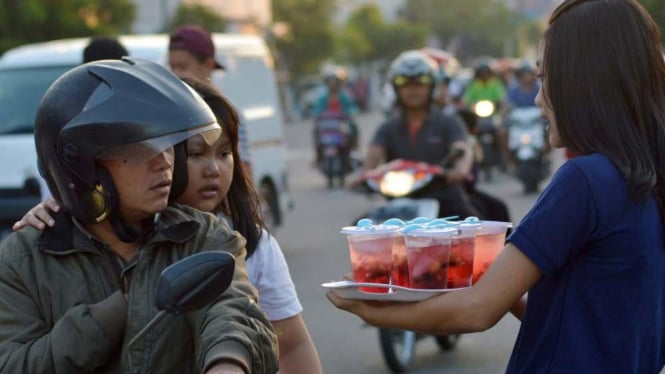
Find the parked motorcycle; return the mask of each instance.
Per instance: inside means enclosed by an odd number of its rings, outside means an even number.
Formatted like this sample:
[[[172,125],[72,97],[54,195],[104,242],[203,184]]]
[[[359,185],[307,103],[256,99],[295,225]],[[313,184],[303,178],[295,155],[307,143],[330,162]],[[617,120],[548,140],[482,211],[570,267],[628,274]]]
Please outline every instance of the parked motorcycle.
[[[359,218],[368,218],[375,224],[379,224],[390,218],[397,218],[407,221],[417,217],[438,218],[439,204],[438,200],[430,198],[410,198],[413,194],[429,185],[444,170],[441,166],[406,160],[398,159],[367,172],[363,176],[364,183],[369,191],[378,193],[387,198],[388,202],[371,209]],[[408,371],[414,359],[416,343],[429,335],[406,330],[379,328],[378,332],[381,350],[384,360],[391,371],[397,373]],[[454,349],[456,345],[460,335],[433,336],[441,349],[445,351]],[[447,165],[464,154],[462,150],[454,150],[441,165]]]
[[[334,187],[336,178],[339,182],[340,187],[345,185],[345,176],[352,171],[351,155],[352,139],[352,131],[350,121],[345,115],[336,113],[324,113],[317,118],[315,125],[316,129],[315,137],[316,141],[316,149],[319,169],[326,176],[328,188]]]
[[[472,110],[476,114],[477,118],[478,140],[481,145],[483,157],[480,163],[480,167],[484,174],[486,180],[492,180],[493,168],[500,165],[502,161],[501,153],[497,136],[498,127],[496,118],[497,110],[497,106],[492,101],[486,100],[481,100],[474,104]]]
[[[541,116],[541,110],[537,107],[514,108],[507,117],[506,123],[508,127],[508,147],[515,162],[515,168],[517,177],[523,184],[525,194],[534,193],[538,191],[539,183],[549,175],[550,167],[546,153],[545,140],[546,142],[545,123]]]

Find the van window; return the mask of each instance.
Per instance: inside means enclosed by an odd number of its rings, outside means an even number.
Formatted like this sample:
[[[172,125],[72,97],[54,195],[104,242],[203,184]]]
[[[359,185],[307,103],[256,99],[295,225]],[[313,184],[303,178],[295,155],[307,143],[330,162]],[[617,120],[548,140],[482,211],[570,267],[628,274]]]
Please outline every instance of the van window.
[[[29,134],[33,132],[35,115],[41,98],[48,88],[60,75],[73,66],[58,66],[56,67],[45,67],[25,69],[14,69],[0,70],[0,134]]]
[[[223,93],[231,98],[234,104],[241,108],[245,108],[261,106],[273,106],[277,104],[274,90],[274,81],[271,72],[262,58],[254,57],[234,57],[226,59],[228,72],[222,72],[222,77],[220,86]],[[273,86],[267,86],[268,83],[273,84]]]

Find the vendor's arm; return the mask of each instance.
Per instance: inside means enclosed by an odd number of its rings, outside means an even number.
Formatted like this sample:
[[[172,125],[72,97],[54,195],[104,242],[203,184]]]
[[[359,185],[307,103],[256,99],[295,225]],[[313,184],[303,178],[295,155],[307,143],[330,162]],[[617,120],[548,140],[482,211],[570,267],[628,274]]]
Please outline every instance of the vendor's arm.
[[[404,329],[434,334],[451,334],[483,331],[495,325],[511,308],[538,280],[542,275],[537,266],[512,244],[508,244],[497,258],[495,262],[477,284],[468,289],[442,294],[420,302],[412,303],[392,303],[383,305],[339,298],[331,290],[327,296],[338,307],[356,314],[368,323],[375,326]]]

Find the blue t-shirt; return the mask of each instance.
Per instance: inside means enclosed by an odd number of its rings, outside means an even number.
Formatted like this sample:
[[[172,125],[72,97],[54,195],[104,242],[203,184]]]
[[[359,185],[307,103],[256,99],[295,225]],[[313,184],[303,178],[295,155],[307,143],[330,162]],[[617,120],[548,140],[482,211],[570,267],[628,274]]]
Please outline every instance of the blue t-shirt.
[[[542,271],[543,276],[529,292],[527,306],[518,337],[507,369],[507,373],[658,373],[665,364],[665,249],[663,225],[654,195],[642,201],[630,202],[625,180],[611,161],[601,154],[571,159],[561,167],[550,184],[508,240],[527,256]]]
[[[535,84],[531,90],[525,92],[517,83],[509,89],[507,95],[507,99],[512,106],[520,108],[525,107],[530,107],[535,106],[535,99],[538,93],[540,87],[539,84]]]

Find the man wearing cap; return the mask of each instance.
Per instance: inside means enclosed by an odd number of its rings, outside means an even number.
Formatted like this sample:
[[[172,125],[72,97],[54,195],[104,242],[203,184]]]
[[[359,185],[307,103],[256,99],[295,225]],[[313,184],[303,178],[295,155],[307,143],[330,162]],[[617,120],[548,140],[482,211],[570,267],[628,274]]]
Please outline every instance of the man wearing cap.
[[[215,48],[210,33],[201,27],[196,25],[186,25],[178,28],[170,35],[169,46],[169,64],[173,72],[178,76],[182,78],[192,76],[199,79],[210,81],[212,72],[217,69],[224,69],[223,65],[218,62],[215,58]],[[240,116],[239,129],[239,154],[244,166],[248,169],[248,173],[251,177],[251,158],[245,121],[240,110],[238,112]]]

